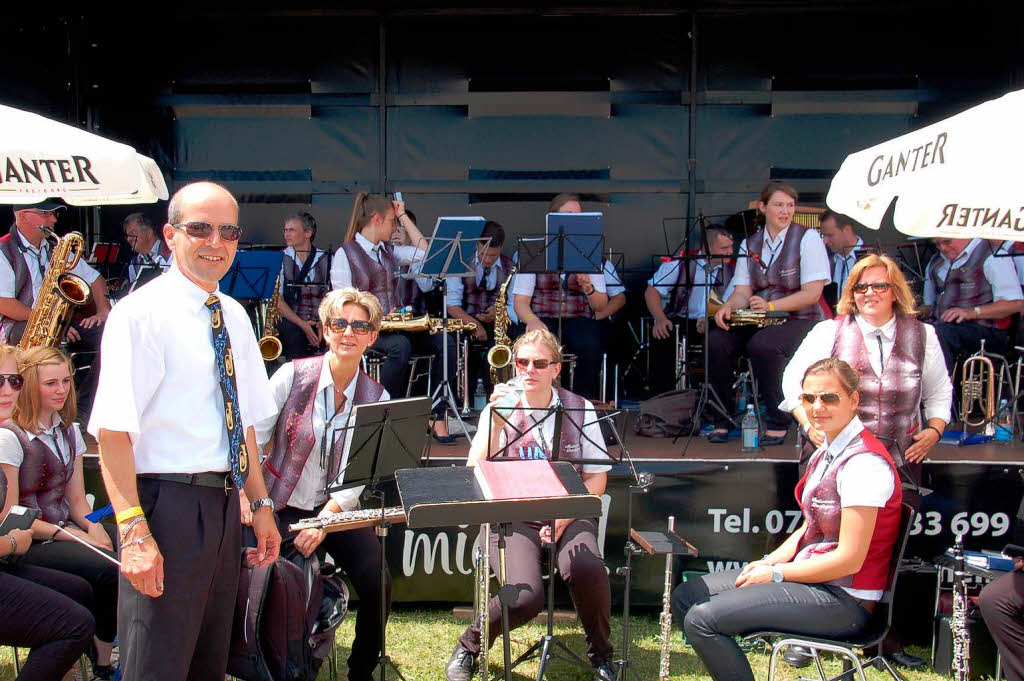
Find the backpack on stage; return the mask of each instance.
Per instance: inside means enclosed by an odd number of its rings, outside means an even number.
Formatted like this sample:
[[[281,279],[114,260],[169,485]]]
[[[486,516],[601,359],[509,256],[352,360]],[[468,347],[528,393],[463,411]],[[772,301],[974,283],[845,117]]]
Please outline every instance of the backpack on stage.
[[[697,403],[698,391],[691,389],[684,389],[662,393],[642,402],[639,406],[637,419],[634,424],[634,430],[637,434],[649,437],[675,437],[689,434],[694,426],[693,419]]]
[[[248,565],[243,554],[227,673],[245,681],[313,681],[333,644],[335,630],[348,612],[348,590],[332,565],[321,566],[315,555],[306,558],[298,557],[295,563],[280,557],[270,566],[261,568]]]

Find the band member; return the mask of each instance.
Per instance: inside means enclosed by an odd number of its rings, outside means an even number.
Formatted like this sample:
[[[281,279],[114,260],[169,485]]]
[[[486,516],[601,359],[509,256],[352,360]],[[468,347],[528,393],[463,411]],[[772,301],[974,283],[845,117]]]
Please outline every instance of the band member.
[[[657,367],[675,366],[675,326],[680,325],[682,334],[694,341],[705,333],[707,322],[707,299],[713,290],[721,301],[728,299],[735,264],[728,260],[733,256],[734,242],[729,232],[719,225],[711,225],[706,230],[705,239],[711,258],[704,256],[691,260],[671,259],[663,263],[649,280],[645,295],[645,302],[653,320],[651,348]],[[653,392],[660,393],[674,388],[679,377],[673,372],[655,371],[650,378]],[[662,300],[668,301],[663,307]]]
[[[399,267],[405,265],[411,266],[420,261],[426,252],[419,246],[425,243],[422,234],[405,212],[405,202],[389,200],[382,196],[360,192],[356,197],[344,245],[335,253],[331,271],[332,289],[352,287],[374,294],[378,298],[385,315],[394,311],[400,306],[397,290],[397,272]],[[404,379],[412,347],[409,337],[396,333],[380,333],[371,348],[387,356],[380,373],[381,381],[390,394],[400,395],[405,393]],[[399,224],[406,230],[412,246],[392,246],[390,241]]]
[[[1013,570],[987,584],[980,593],[977,601],[984,621],[1001,654],[1002,670],[1008,681],[1024,681],[1024,500],[1022,500],[1013,525],[1011,542],[1003,552],[1014,559]]]
[[[826,249],[818,233],[793,222],[797,198],[797,191],[785,183],[772,181],[762,190],[758,207],[765,217],[765,226],[740,244],[740,254],[733,280],[733,292],[714,316],[718,327],[709,332],[709,380],[726,413],[714,413],[715,427],[708,439],[712,442],[726,442],[735,402],[732,389],[735,358],[747,351],[766,411],[762,445],[779,445],[785,440],[791,417],[777,407],[782,402],[781,377],[784,367],[804,336],[823,315],[819,303],[824,285],[828,283],[830,275]],[[786,311],[790,316],[784,323],[763,328],[747,326],[730,329],[729,323],[733,310],[748,308],[757,311]]]
[[[344,463],[351,454],[347,428],[353,406],[391,399],[386,390],[359,369],[363,353],[375,340],[381,324],[382,310],[376,296],[350,288],[331,291],[320,304],[319,315],[329,349],[327,354],[292,361],[279,369],[270,380],[277,412],[257,425],[257,437],[264,449],[265,474],[283,532],[282,556],[295,552],[305,556],[325,551],[345,570],[360,600],[355,629],[356,634],[349,660],[349,680],[369,681],[380,653],[380,552],[374,529],[369,527],[331,533],[311,528],[293,533],[286,528],[301,519],[357,508],[361,487],[327,494],[325,490],[344,481]],[[386,596],[390,607],[390,581]]]
[[[830,256],[831,276],[833,282],[825,287],[826,301],[834,307],[842,293],[847,279],[860,254],[860,250],[864,244],[863,239],[858,236],[855,231],[856,222],[848,216],[826,209],[820,216],[820,231]]]
[[[561,281],[558,274],[532,274],[518,273],[513,288],[515,310],[519,321],[526,325],[526,330],[551,329],[557,332],[561,323],[561,338],[565,348],[576,356],[574,389],[584,396],[592,398],[597,397],[600,375],[601,355],[604,350],[601,328],[594,317],[609,303],[604,274],[567,274]],[[559,212],[576,213],[582,212],[580,197],[574,194],[561,194],[552,199],[547,213]]]
[[[313,244],[317,229],[316,220],[306,211],[287,217],[283,229],[286,246],[282,263],[280,295],[278,308],[281,316],[277,329],[282,345],[282,354],[290,359],[316,354],[322,347],[317,309],[329,288],[330,258],[324,250],[316,248]]]
[[[116,565],[72,539],[60,527],[113,558],[116,535],[112,526],[91,522],[86,517],[92,510],[86,497],[82,456],[87,450],[78,425],[74,423],[76,406],[70,361],[57,348],[37,347],[21,352],[18,371],[24,383],[10,419],[0,424],[0,462],[6,481],[9,502],[41,510],[43,515],[32,524],[32,545],[21,560],[27,564],[76,575],[89,583],[94,595],[92,610],[96,626],[96,653],[94,661],[104,678],[112,678],[110,656],[115,635],[118,591],[118,569]]]
[[[252,504],[252,524],[258,547],[247,552],[248,562],[268,567],[277,557],[280,539],[260,468],[253,425],[276,413],[255,335],[243,306],[217,288],[233,261],[241,234],[237,201],[224,187],[202,181],[182,187],[171,199],[163,234],[174,254],[172,269],[118,304],[107,323],[102,345],[103,368],[89,430],[98,440],[103,480],[118,521],[122,561],[117,632],[123,677],[134,681],[224,678],[240,567],[241,537],[238,495],[224,491],[243,487]]]
[[[435,284],[435,280],[429,277],[409,277],[410,269],[418,266],[402,266],[398,268],[398,291],[399,307],[415,316],[421,316],[428,313],[434,316],[441,316],[440,297],[440,292]],[[409,235],[400,223],[391,239],[392,246],[410,245]],[[404,214],[415,224],[419,224],[413,211],[406,209]]]
[[[518,596],[510,608],[509,625],[514,629],[532,620],[544,606],[544,590],[541,573],[543,543],[554,542],[559,573],[568,586],[588,641],[588,656],[595,669],[595,679],[610,681],[614,676],[611,661],[613,649],[610,639],[610,590],[608,576],[597,542],[598,520],[592,518],[580,520],[557,519],[554,526],[533,522],[512,524],[507,538],[506,561],[507,583],[515,587]],[[543,329],[525,332],[513,346],[517,374],[525,379],[525,394],[518,405],[543,411],[518,410],[507,421],[493,412],[493,404],[512,389],[506,384],[497,385],[482,416],[469,453],[470,465],[512,443],[518,449],[528,449],[544,458],[551,457],[551,443],[554,436],[554,419],[542,417],[560,401],[568,410],[561,435],[562,452],[579,452],[575,457],[591,461],[608,457],[593,405],[581,396],[553,385],[561,370],[562,350],[555,335]],[[491,645],[501,633],[501,608],[496,595],[489,603],[489,641],[483,643],[475,621],[460,637],[446,668],[448,681],[466,681],[471,678],[481,644]],[[588,490],[597,497],[604,493],[609,466],[591,463],[575,464]],[[491,535],[490,555],[497,565],[497,535]],[[582,426],[567,425],[570,414],[573,420]]]
[[[858,373],[843,361],[828,357],[810,366],[803,379],[801,400],[808,406],[814,426],[827,434],[795,491],[805,522],[779,548],[737,570],[730,570],[688,580],[673,590],[672,601],[673,621],[681,623],[689,642],[703,662],[713,680],[754,680],[752,669],[734,637],[767,629],[830,638],[852,637],[864,629],[887,586],[892,555],[900,531],[902,492],[894,465],[886,449],[858,419]]]
[[[90,650],[96,625],[90,610],[93,600],[92,589],[87,581],[71,574],[27,564],[17,559],[28,551],[33,542],[33,529],[14,529],[0,536],[0,595],[0,644],[31,649],[15,681],[51,681],[62,678],[73,666],[80,656]],[[8,345],[0,345],[0,420],[6,422],[11,417],[16,400],[25,380],[18,371],[17,349]],[[7,482],[9,469],[5,466],[0,479],[0,495],[5,511],[18,502],[18,491],[9,489]]]
[[[141,212],[136,212],[127,216],[123,222],[123,228],[125,239],[133,251],[133,255],[128,266],[128,276],[123,288],[130,288],[138,279],[144,268],[157,268],[161,273],[169,268],[172,257],[171,250],[163,239],[156,231],[152,221]]]
[[[502,253],[506,232],[498,222],[487,221],[481,234],[481,238],[491,238],[488,245],[478,244],[474,263],[475,275],[448,280],[446,298],[449,317],[476,324],[473,339],[483,351],[471,351],[468,359],[469,387],[475,386],[478,378],[482,379],[489,394],[491,386],[489,368],[486,362],[486,353],[494,344],[495,303],[500,289],[512,272],[513,261]]]
[[[1008,317],[1021,310],[1022,290],[1011,258],[995,257],[995,249],[982,239],[954,239],[938,238],[933,240],[939,250],[926,267],[923,301],[930,309],[947,368],[952,371],[958,358],[969,356],[979,350],[981,340],[985,340],[985,349],[999,354],[1006,350]]]
[[[626,288],[612,260],[607,258],[602,258],[602,265],[608,299],[608,303],[599,311],[595,312],[595,319],[602,320],[609,319],[624,307],[627,301],[626,294]]]

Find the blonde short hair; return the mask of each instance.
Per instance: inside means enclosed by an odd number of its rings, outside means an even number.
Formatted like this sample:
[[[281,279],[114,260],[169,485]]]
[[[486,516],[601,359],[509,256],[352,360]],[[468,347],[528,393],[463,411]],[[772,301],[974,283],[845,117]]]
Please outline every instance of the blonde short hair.
[[[908,316],[916,316],[918,312],[916,307],[914,295],[898,264],[888,256],[871,253],[859,259],[851,270],[846,281],[836,310],[841,314],[858,313],[853,288],[858,283],[863,273],[866,269],[873,267],[884,267],[894,296],[893,305],[896,314]]]
[[[13,358],[17,363],[20,353],[20,349],[19,347],[6,344],[0,344],[0,364],[1,364]]]
[[[19,359],[19,372],[23,377],[25,382],[13,409],[12,418],[17,425],[26,431],[36,433],[40,432],[39,423],[41,408],[40,395],[39,366],[48,365],[67,365],[69,374],[73,377],[73,368],[68,357],[58,349],[43,346],[22,350]],[[77,416],[77,396],[73,379],[72,380],[64,406],[58,411],[64,425],[70,425]]]
[[[517,339],[513,345],[513,354],[517,355],[520,348],[526,345],[533,344],[543,345],[550,355],[550,358],[554,363],[559,364],[563,361],[563,350],[556,336],[547,329],[534,329],[536,330],[526,332]]]
[[[318,314],[322,327],[326,328],[328,319],[339,316],[345,304],[354,304],[363,308],[367,314],[374,331],[379,331],[381,326],[383,314],[381,305],[377,297],[370,293],[362,291],[352,287],[347,287],[329,292],[322,301],[318,309]]]

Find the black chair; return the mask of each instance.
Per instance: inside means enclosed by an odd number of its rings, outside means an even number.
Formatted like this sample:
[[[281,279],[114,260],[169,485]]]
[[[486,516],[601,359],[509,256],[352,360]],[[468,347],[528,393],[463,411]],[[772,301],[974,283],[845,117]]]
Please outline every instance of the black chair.
[[[745,643],[754,643],[760,639],[773,639],[769,670],[768,681],[774,681],[779,655],[788,646],[802,646],[811,650],[821,681],[835,681],[849,678],[854,670],[861,681],[867,681],[863,668],[873,666],[880,671],[888,671],[894,681],[906,681],[882,655],[877,655],[863,664],[855,651],[878,645],[884,640],[891,626],[894,608],[894,598],[899,568],[906,546],[915,513],[909,504],[904,503],[902,507],[900,532],[897,537],[889,571],[888,585],[867,626],[858,636],[847,639],[827,639],[782,632],[767,631],[750,634],[743,638]],[[836,653],[844,658],[844,671],[831,679],[826,678],[820,657],[820,651]]]

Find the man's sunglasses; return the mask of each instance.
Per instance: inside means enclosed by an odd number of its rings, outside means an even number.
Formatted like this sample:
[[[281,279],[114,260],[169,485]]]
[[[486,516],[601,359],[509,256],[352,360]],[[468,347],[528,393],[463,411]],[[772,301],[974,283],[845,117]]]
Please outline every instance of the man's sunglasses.
[[[866,293],[869,289],[873,289],[875,293],[880,294],[887,292],[892,288],[892,284],[887,282],[881,282],[877,283],[860,283],[854,284],[852,288],[855,293]]]
[[[841,395],[830,392],[826,392],[824,393],[804,393],[800,395],[801,401],[807,406],[813,406],[819,398],[823,404],[827,406],[834,406],[840,403],[841,399]]]
[[[173,224],[172,227],[183,229],[189,237],[196,238],[205,239],[209,238],[213,231],[214,225],[208,222],[202,221],[192,221],[192,222]],[[228,224],[222,224],[218,227],[221,240],[227,241],[237,241],[240,237],[242,232],[242,228],[236,225]]]
[[[554,362],[544,359],[537,359],[533,360],[524,358],[518,358],[514,361],[518,367],[524,370],[528,369],[531,363],[531,362],[536,369],[541,370],[547,369]]]
[[[12,389],[16,391],[21,390],[24,384],[24,377],[20,374],[0,374],[0,388],[2,388],[5,380]]]
[[[373,331],[373,325],[367,321],[351,321],[341,318],[332,318],[327,320],[327,327],[333,332],[339,334],[344,333],[345,329],[351,327],[352,332],[357,335],[366,335]]]

